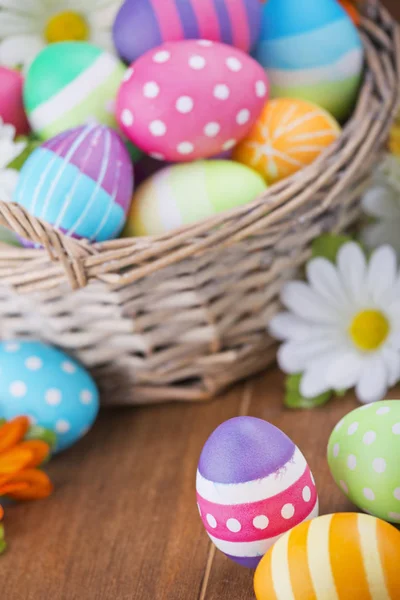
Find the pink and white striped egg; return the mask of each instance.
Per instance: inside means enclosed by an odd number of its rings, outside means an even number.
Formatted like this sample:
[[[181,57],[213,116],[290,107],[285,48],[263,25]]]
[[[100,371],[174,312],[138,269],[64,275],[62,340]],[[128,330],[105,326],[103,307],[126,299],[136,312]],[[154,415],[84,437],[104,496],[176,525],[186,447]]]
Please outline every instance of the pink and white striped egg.
[[[303,454],[283,432],[268,422],[257,418],[245,416],[231,419],[221,424],[210,436],[203,448],[198,466],[196,487],[198,508],[205,528],[215,546],[233,560],[246,567],[255,568],[263,556],[279,537],[300,523],[318,516],[318,497],[314,479]]]
[[[189,40],[165,43],[141,56],[127,71],[117,97],[116,112],[119,123],[126,136],[143,151],[157,159],[178,162],[211,157],[231,149],[247,134],[258,117],[268,97],[268,83],[264,69],[256,61],[240,50],[227,45],[206,40]]]

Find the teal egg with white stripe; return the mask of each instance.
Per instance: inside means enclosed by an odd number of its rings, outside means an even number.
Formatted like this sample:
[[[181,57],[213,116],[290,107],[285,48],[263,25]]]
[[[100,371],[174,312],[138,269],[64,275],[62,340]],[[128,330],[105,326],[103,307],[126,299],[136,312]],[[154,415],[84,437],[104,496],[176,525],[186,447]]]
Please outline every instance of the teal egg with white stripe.
[[[133,167],[127,150],[122,140],[114,130],[102,125],[89,124],[74,129],[68,130],[50,139],[34,150],[22,167],[13,199],[32,215],[52,225],[70,237],[79,238],[86,238],[93,242],[99,242],[117,237],[123,228],[130,205],[133,191]]]
[[[48,139],[67,129],[93,121],[112,127],[117,128],[114,112],[114,101],[126,69],[122,62],[111,54],[86,42],[60,42],[48,46],[40,52],[31,65],[26,76],[23,95],[25,108],[32,130],[42,139]]]
[[[123,233],[124,237],[157,235],[248,203],[257,198],[266,189],[267,185],[261,175],[242,164],[227,160],[209,160],[174,165],[166,167],[143,182],[136,191]]]
[[[357,29],[346,12],[337,0],[302,0],[300,9],[294,0],[268,0],[263,7],[261,37],[255,52],[255,57],[265,68],[270,81],[272,98],[288,97],[308,100],[326,109],[341,122],[348,117],[355,103],[361,81],[364,55],[361,39]]]
[[[21,415],[29,417],[33,423],[54,431],[57,437],[56,452],[66,449],[86,434],[95,421],[99,408],[99,394],[93,378],[77,361],[55,348],[40,341],[17,340],[0,342],[0,417],[9,420]]]

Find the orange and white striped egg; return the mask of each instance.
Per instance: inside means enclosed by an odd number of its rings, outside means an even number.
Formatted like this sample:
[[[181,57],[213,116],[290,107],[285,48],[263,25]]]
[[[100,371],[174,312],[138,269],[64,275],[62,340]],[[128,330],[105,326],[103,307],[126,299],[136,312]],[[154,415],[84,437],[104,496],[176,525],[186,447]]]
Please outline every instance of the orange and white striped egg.
[[[327,111],[312,103],[304,100],[288,98],[279,98],[266,103],[260,116],[247,136],[238,144],[233,154],[234,159],[258,171],[270,185],[293,174],[312,163],[325,149],[337,139],[341,131],[339,124]]]
[[[302,523],[281,537],[262,559],[256,571],[254,581],[255,592],[257,600],[397,600],[400,596],[400,532],[387,523],[369,515],[352,513],[342,513],[333,515],[327,515]]]

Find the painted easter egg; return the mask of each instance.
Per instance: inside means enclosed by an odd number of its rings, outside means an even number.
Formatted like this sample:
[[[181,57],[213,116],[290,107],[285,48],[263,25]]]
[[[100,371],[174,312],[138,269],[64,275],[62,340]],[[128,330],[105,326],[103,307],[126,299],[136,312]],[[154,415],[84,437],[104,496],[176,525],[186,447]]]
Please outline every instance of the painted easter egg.
[[[45,142],[32,153],[22,167],[14,196],[14,201],[26,208],[31,214],[53,225],[67,235],[76,238],[87,238],[92,241],[102,241],[117,237],[122,230],[131,201],[133,186],[133,169],[127,150],[117,133],[105,126],[89,124],[64,132]]]
[[[256,58],[266,69],[271,85],[271,96],[275,98],[285,97],[300,98],[312,101],[326,109],[340,121],[348,117],[355,103],[360,85],[363,65],[363,46],[357,29],[344,9],[336,0],[303,0],[300,11],[293,9],[293,0],[268,0],[264,6],[261,37],[255,53]]]
[[[328,461],[331,472],[337,484],[353,503],[366,512],[388,521],[400,524],[400,466],[398,458],[400,454],[400,400],[379,402],[361,407],[347,414],[337,425],[331,435],[328,446]]]
[[[282,534],[303,521],[318,516],[318,500],[314,480],[303,454],[283,432],[268,422],[252,417],[237,417],[222,424],[211,434],[201,453],[197,474],[197,499],[200,515],[207,532],[216,547],[242,566],[255,567],[269,548]]]
[[[118,94],[116,112],[121,127],[128,138],[142,150],[153,157],[170,161],[187,161],[214,156],[231,148],[246,135],[259,115],[267,98],[268,88],[265,72],[258,63],[238,49],[226,45],[203,40],[197,41],[190,40],[165,44],[139,58],[127,72]]]
[[[221,212],[252,201],[266,189],[266,184],[258,174],[244,166],[225,160],[210,160],[175,165],[162,169],[141,184],[134,195],[131,208],[123,234],[125,237],[161,234],[183,225],[189,224]]]
[[[301,524],[283,535],[263,558],[256,571],[254,579],[254,587],[257,600],[373,600],[397,600],[400,587],[400,573],[398,567],[400,556],[400,533],[392,526],[372,516],[353,513],[340,513],[333,515],[326,515]]]
[[[2,383],[0,393],[0,418],[11,419],[19,415],[28,415],[34,423],[54,431],[57,436],[56,451],[64,450],[85,435],[96,419],[99,405],[99,395],[93,379],[80,364],[59,350],[38,341],[22,341],[0,342],[0,366]]]
[[[337,139],[341,131],[337,122],[326,111],[311,103],[303,100],[283,98],[272,100],[266,104],[260,116],[244,140],[234,149],[233,158],[238,161],[256,170],[271,184],[281,180],[293,174],[312,163],[319,156],[323,150]]]
[[[24,88],[24,104],[33,131],[42,139],[48,139],[67,129],[93,121],[115,128],[114,101],[126,67],[114,56],[86,42],[62,42],[49,45],[41,51],[32,63],[27,73]]]
[[[248,53],[253,48],[259,37],[261,24],[261,6],[259,0],[189,0],[180,0],[176,1],[166,0],[126,0],[121,7],[114,23],[113,34],[115,47],[122,59],[129,63],[134,61],[148,51],[166,42],[188,39],[204,39],[222,42],[236,47]]]
[[[0,116],[4,122],[11,124],[15,127],[17,135],[25,135],[29,133],[30,127],[26,115],[23,103],[23,78],[20,72],[0,66]]]

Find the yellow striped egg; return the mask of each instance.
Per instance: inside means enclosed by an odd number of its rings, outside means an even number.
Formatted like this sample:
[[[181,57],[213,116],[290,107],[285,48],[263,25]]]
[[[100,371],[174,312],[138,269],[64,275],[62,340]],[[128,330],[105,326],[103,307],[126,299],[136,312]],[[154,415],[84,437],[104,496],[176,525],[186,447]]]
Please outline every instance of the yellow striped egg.
[[[256,571],[254,581],[255,592],[257,600],[396,600],[400,598],[400,532],[387,523],[369,515],[352,513],[343,513],[332,515],[326,515],[310,521],[304,522],[282,536],[263,558]]]
[[[312,103],[304,100],[287,98],[279,98],[265,104],[263,111],[247,136],[237,145],[232,158],[258,171],[268,183],[272,184],[294,174],[301,169],[309,165],[331,144],[340,136],[340,128],[337,122],[327,111]]]

